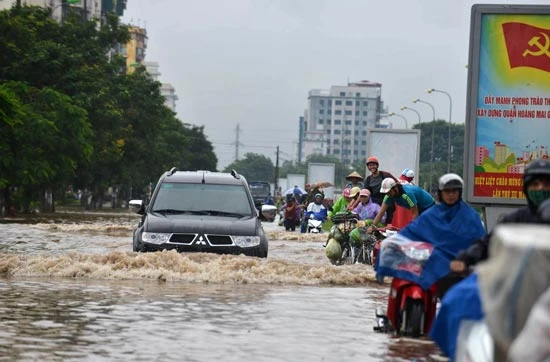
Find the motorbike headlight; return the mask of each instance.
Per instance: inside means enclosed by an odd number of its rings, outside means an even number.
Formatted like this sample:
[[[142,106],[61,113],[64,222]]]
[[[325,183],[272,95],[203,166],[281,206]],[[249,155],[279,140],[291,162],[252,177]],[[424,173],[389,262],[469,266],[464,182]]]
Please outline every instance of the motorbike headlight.
[[[147,243],[156,244],[162,244],[168,242],[170,238],[171,234],[169,233],[159,233],[143,232],[142,235],[142,241]]]
[[[232,236],[233,240],[236,245],[240,247],[252,247],[256,246],[260,244],[260,237],[258,236]]]

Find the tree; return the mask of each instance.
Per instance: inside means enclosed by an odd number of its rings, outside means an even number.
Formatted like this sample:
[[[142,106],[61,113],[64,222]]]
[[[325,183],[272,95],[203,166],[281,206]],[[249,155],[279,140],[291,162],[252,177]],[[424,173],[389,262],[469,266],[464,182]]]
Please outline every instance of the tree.
[[[248,181],[264,181],[273,182],[275,175],[275,168],[271,159],[263,155],[255,153],[246,153],[242,160],[235,161],[229,165],[224,170],[224,172],[229,172],[233,169],[244,176],[245,176]]]

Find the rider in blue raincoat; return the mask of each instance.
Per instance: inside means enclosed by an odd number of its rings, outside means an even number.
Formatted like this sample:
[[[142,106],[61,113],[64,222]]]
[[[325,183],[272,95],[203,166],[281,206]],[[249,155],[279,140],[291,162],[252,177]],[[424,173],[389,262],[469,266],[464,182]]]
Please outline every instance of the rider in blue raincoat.
[[[474,242],[486,234],[479,215],[474,209],[462,200],[463,181],[461,177],[451,172],[440,177],[438,195],[440,203],[428,209],[415,219],[406,227],[399,232],[399,234],[413,241],[423,241],[432,244],[434,248],[429,258],[424,265],[422,273],[417,275],[402,270],[391,272],[396,277],[418,283],[425,290],[429,289],[434,283],[438,282],[438,290],[441,286],[443,293],[447,288],[446,281],[452,278],[450,267],[450,261],[454,259],[460,251],[468,249]],[[376,273],[389,275],[389,271],[378,268]]]
[[[439,313],[430,332],[430,336],[447,356],[453,361],[455,357],[456,344],[461,322],[465,320],[480,320],[484,318],[481,298],[477,281],[477,274],[474,273],[453,287],[442,300]],[[523,190],[527,200],[527,206],[518,209],[504,216],[499,222],[500,224],[511,223],[546,224],[550,222],[542,217],[539,207],[545,199],[550,199],[550,160],[533,160],[526,168],[523,175]],[[453,271],[459,273],[467,272],[467,268],[487,258],[491,233],[479,240],[466,251],[460,253],[450,266]]]

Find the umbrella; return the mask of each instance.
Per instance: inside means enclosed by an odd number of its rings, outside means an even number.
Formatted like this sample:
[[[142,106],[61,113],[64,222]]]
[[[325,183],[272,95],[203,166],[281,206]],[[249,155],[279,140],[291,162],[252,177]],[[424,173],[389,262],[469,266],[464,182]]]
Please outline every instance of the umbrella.
[[[326,181],[318,181],[318,182],[314,184],[314,186],[320,188],[324,188],[334,186],[334,184],[330,182]]]
[[[294,191],[295,189],[299,190],[299,193],[303,195],[307,194],[307,192],[303,189],[297,186],[294,186],[285,191],[285,195],[293,194],[295,193]]]

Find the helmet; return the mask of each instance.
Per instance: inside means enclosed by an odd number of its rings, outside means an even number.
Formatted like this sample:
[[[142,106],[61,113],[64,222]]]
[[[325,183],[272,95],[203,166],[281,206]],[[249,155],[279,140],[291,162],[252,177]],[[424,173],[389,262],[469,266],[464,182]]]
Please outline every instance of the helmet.
[[[352,197],[352,198],[358,195],[361,189],[358,187],[353,187],[352,189],[351,187],[350,193],[350,197]]]
[[[321,193],[316,193],[314,196],[315,200],[317,197],[320,197],[322,200],[323,196]]]
[[[371,156],[367,158],[366,162],[367,166],[369,163],[376,163],[374,164],[379,165],[379,161],[377,157],[373,156]]]
[[[537,159],[529,163],[525,169],[523,176],[524,185],[524,189],[526,189],[528,184],[532,181],[538,176],[543,175],[550,177],[550,160]]]
[[[405,168],[401,174],[402,175],[408,178],[412,178],[411,179],[415,177],[415,174],[413,170],[406,168]]]
[[[350,190],[349,188],[345,188],[343,191],[343,196],[346,197],[350,197]]]
[[[383,193],[387,193],[397,184],[395,180],[391,178],[385,178],[382,182],[380,192]]]
[[[463,189],[464,185],[463,179],[458,175],[454,173],[449,173],[441,176],[439,180],[439,190],[444,191],[442,190],[446,190]]]
[[[367,189],[362,189],[360,192],[360,196],[370,196],[371,194],[369,190]]]

